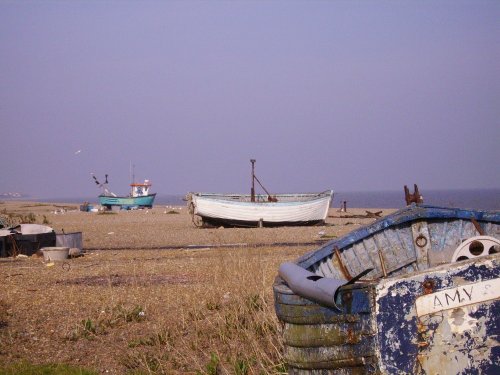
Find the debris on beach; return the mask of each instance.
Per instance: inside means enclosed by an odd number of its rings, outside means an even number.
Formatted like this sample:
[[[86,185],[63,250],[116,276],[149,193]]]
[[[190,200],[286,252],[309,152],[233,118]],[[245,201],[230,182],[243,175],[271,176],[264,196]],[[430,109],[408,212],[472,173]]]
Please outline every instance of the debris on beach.
[[[0,257],[14,257],[25,256],[27,257],[42,254],[43,248],[61,247],[74,248],[73,254],[82,254],[83,250],[83,241],[81,232],[67,233],[56,233],[52,227],[46,225],[36,224],[28,224],[23,223],[15,226],[0,229]]]
[[[20,254],[31,256],[38,252],[42,248],[46,246],[55,246],[56,240],[56,235],[54,229],[48,226],[37,224],[20,224],[16,226],[0,230],[0,257],[5,257],[16,256]]]
[[[69,254],[69,258],[74,258],[78,257],[83,256],[83,253],[81,249],[77,248],[70,248],[69,251],[68,256]]]
[[[373,212],[366,210],[366,214],[360,214],[344,215],[336,216],[330,215],[327,217],[332,218],[362,218],[360,219],[369,218],[380,218],[382,214],[383,211],[379,211]]]

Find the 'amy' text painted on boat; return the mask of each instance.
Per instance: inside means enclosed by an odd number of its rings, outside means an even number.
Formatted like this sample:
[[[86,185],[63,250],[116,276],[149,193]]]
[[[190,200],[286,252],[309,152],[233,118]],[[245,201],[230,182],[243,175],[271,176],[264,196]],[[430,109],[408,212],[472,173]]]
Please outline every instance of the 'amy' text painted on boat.
[[[418,317],[472,304],[476,304],[490,300],[500,298],[500,279],[493,279],[472,284],[462,285],[459,287],[443,290],[438,292],[418,297],[415,302]]]

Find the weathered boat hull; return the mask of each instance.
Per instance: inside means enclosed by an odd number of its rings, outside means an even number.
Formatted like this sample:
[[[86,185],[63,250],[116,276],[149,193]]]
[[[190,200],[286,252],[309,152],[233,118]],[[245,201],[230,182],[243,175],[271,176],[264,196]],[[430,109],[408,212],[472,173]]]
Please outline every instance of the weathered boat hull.
[[[144,196],[132,197],[118,197],[103,195],[99,195],[99,203],[103,206],[110,208],[113,206],[118,206],[126,208],[136,207],[143,208],[152,208],[156,193]]]
[[[276,314],[283,325],[284,356],[291,374],[353,374],[357,373],[416,374],[498,373],[500,369],[498,336],[500,332],[499,309],[500,256],[495,245],[478,252],[477,248],[461,249],[462,241],[470,237],[479,238],[476,243],[500,243],[500,213],[422,206],[410,206],[374,223],[328,243],[320,249],[307,254],[297,260],[297,264],[321,277],[330,277],[346,281],[370,267],[374,269],[368,274],[369,280],[340,288],[332,304],[327,306],[295,294],[281,278],[277,277],[274,288]],[[470,255],[470,260],[452,262],[453,256]],[[465,241],[466,246],[473,244]]]
[[[242,226],[250,226],[263,225],[267,226],[286,225],[310,225],[324,222],[327,216],[333,194],[332,190],[321,193],[307,194],[276,194],[277,202],[268,202],[257,195],[257,202],[251,202],[249,195],[231,195],[196,193],[191,194],[190,208],[194,214],[201,217],[204,222],[216,224]]]
[[[500,332],[500,253],[480,259],[455,263],[393,280],[389,279],[381,281],[376,287],[375,298],[375,317],[379,347],[377,355],[381,371],[385,373],[448,374],[500,374],[500,344],[498,340]]]

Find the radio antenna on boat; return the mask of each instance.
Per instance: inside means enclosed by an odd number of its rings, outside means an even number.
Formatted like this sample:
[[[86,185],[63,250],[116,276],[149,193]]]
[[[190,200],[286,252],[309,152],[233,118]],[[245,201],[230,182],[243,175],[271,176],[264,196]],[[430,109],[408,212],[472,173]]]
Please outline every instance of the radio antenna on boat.
[[[131,184],[134,184],[135,182],[135,164],[132,164],[132,161],[130,161],[130,168],[129,172],[130,174]]]
[[[254,159],[249,159],[252,164],[252,177],[251,198],[251,202],[255,202],[255,186],[254,182],[257,181],[258,183],[268,196],[268,201],[271,202],[275,202],[277,201],[276,197],[272,197],[270,193],[267,190],[262,184],[255,174],[255,164],[256,160]]]

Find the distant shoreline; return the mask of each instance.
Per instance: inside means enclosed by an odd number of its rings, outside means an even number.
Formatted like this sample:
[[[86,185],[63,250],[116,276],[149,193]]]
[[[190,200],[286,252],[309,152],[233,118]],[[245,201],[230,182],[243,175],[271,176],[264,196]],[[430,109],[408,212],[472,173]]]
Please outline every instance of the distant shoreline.
[[[456,190],[421,190],[425,204],[450,207],[455,207],[490,210],[500,210],[500,189],[458,189]],[[356,208],[399,208],[405,206],[404,195],[402,190],[400,191],[346,192],[334,192],[334,198],[331,207],[340,207],[343,201],[347,201],[347,207]],[[32,197],[6,198],[0,198],[0,200],[11,201],[20,201],[41,202],[64,203],[80,204],[87,201],[91,204],[98,204],[97,196],[91,197],[68,197],[36,198]],[[167,205],[178,206],[183,206],[187,203],[183,200],[184,195],[176,194],[158,194],[154,204],[156,206],[163,206]]]

